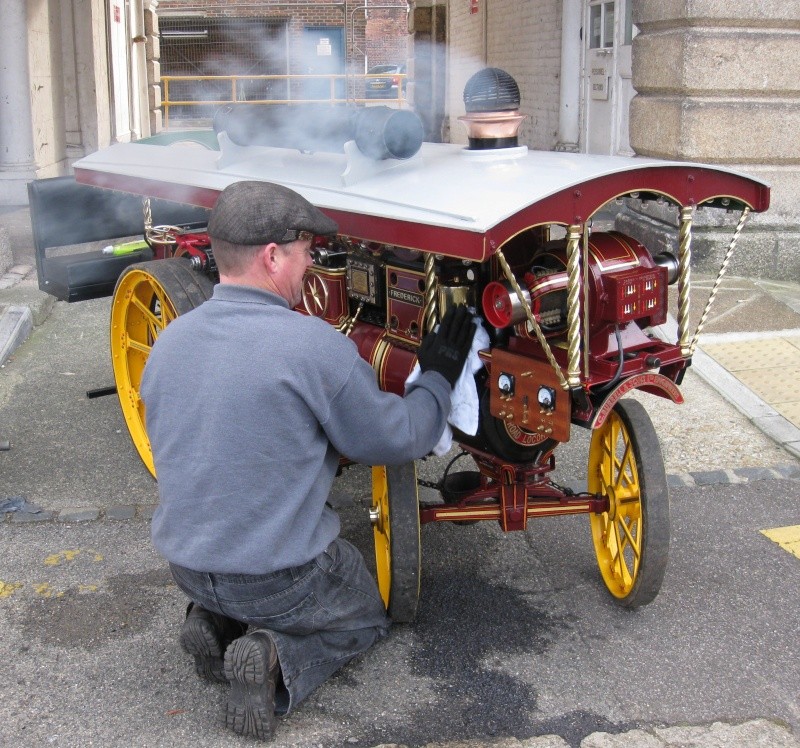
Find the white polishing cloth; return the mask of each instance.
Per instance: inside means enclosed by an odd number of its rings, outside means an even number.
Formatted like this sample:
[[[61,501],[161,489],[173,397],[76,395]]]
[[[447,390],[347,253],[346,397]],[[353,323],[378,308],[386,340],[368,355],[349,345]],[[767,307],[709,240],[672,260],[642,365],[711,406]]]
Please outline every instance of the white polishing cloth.
[[[471,348],[460,376],[451,392],[451,410],[443,433],[433,449],[433,453],[438,456],[446,454],[452,446],[452,434],[451,425],[468,435],[476,435],[479,423],[479,399],[474,376],[484,365],[477,352],[488,348],[490,343],[488,334],[481,324],[480,317],[473,318],[476,329]],[[419,377],[420,368],[417,362],[406,380],[406,386],[413,383]]]

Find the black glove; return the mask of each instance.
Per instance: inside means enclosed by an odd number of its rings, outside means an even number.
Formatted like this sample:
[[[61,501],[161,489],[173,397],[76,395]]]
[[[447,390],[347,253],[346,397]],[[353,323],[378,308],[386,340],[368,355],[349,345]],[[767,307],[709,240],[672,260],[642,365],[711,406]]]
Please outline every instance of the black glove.
[[[441,322],[438,331],[429,333],[423,339],[417,353],[418,361],[422,371],[433,370],[443,375],[453,387],[461,374],[474,337],[475,329],[472,316],[466,307],[461,305],[448,310]]]

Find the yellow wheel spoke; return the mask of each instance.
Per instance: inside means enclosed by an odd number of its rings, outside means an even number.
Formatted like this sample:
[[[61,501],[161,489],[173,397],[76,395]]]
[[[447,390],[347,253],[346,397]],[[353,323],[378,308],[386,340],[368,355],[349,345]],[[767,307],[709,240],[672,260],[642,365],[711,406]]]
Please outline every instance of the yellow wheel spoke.
[[[616,412],[612,412],[607,421],[593,437],[593,445],[590,451],[590,476],[593,468],[598,479],[589,489],[607,497],[610,503],[609,512],[591,517],[598,562],[608,587],[616,596],[623,597],[631,592],[636,579],[641,553],[640,540],[634,536],[638,529],[638,519],[641,515],[641,503],[639,479],[632,439],[623,421]]]
[[[128,338],[127,341],[127,345],[123,344],[123,347],[126,348],[138,351],[148,356],[151,350],[151,346],[145,343]]]
[[[159,324],[157,325],[152,322],[148,320],[147,326],[148,336],[148,340],[155,341],[164,327]]]
[[[613,526],[614,528],[614,544],[615,546],[612,554],[615,560],[615,565],[617,568],[617,575],[620,581],[624,582],[626,574],[625,562],[623,552],[623,544],[619,530],[619,523],[615,522]]]
[[[632,491],[638,491],[638,480],[635,462],[632,451],[632,445],[628,442],[620,468],[620,478],[618,484],[620,490],[623,486]]]
[[[662,454],[652,423],[642,405],[628,399],[616,403],[604,422],[593,431],[590,442],[587,478],[589,492],[605,499],[607,510],[589,516],[597,563],[605,585],[620,605],[633,608],[650,603],[659,590],[666,566],[669,536],[668,492]]]
[[[638,539],[633,536],[629,525],[622,519],[620,522],[621,527],[627,540],[627,544],[631,549],[635,557],[638,559],[640,555],[640,549]]]
[[[164,328],[166,324],[163,320],[152,311],[149,306],[136,296],[131,297],[131,305],[139,311],[147,322],[149,328],[156,328],[160,330]]]

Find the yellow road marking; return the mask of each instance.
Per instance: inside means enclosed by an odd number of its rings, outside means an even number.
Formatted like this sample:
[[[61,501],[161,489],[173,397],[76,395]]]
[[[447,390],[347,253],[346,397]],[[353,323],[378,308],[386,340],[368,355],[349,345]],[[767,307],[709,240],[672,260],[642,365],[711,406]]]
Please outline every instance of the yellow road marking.
[[[58,592],[47,582],[43,582],[32,585],[35,592],[39,595],[46,598],[56,597],[60,597],[64,595],[64,592]]]
[[[4,582],[0,579],[0,598],[5,598],[9,597],[17,590],[25,586],[21,583],[15,582]]]
[[[69,549],[51,555],[44,559],[44,564],[50,566],[56,566],[66,562],[71,562],[78,556],[85,552],[80,549]],[[95,551],[91,550],[87,550],[86,553],[93,554],[92,560],[95,562],[99,562],[103,560],[103,556]]]
[[[52,567],[58,566],[75,561],[78,557],[87,558],[90,563],[98,563],[104,560],[104,555],[90,549],[68,549],[47,556],[43,561],[44,565]],[[62,590],[60,591],[49,582],[37,582],[29,585],[35,594],[45,598],[61,597],[66,593]],[[16,591],[24,587],[25,583],[17,582],[6,582],[0,579],[0,599],[10,598]],[[78,583],[77,588],[78,593],[93,593],[99,590],[99,585],[92,583]]]
[[[63,562],[68,562],[72,561],[80,554],[80,550],[65,550],[49,556],[44,560],[44,565],[53,566],[59,565]]]
[[[800,559],[800,525],[795,525],[763,530],[761,531],[765,536],[776,543],[782,548]]]

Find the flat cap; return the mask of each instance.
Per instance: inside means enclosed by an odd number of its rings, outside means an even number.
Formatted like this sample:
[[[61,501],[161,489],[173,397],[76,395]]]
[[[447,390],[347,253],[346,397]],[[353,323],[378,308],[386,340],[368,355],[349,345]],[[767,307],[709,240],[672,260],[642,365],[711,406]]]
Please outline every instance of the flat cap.
[[[228,186],[222,192],[212,210],[207,230],[211,237],[239,245],[265,245],[271,243],[284,243],[295,240],[297,231],[306,231],[318,235],[328,235],[337,233],[337,224],[299,194],[281,185],[260,181],[241,181]]]

